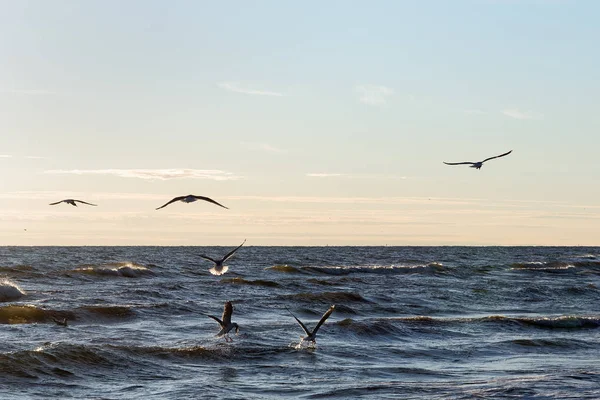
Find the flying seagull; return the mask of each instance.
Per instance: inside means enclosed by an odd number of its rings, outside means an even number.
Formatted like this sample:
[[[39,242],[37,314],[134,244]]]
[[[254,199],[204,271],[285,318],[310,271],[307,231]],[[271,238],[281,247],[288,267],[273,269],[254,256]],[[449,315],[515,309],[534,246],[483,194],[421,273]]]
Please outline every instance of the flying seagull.
[[[227,301],[224,306],[224,312],[223,310],[222,320],[215,316],[211,315],[206,315],[219,323],[221,329],[217,335],[217,337],[224,336],[227,342],[233,341],[227,334],[234,328],[237,335],[239,328],[238,324],[231,322],[231,318],[233,311],[233,307],[231,302]]]
[[[56,205],[62,203],[70,204],[70,205],[78,207],[77,206],[77,202],[84,204],[86,204],[92,206],[97,206],[96,204],[92,204],[84,201],[72,199],[67,199],[52,203],[48,204],[51,205]]]
[[[198,200],[203,200],[214,204],[224,208],[228,209],[228,207],[226,207],[219,203],[207,197],[193,195],[189,194],[191,195],[176,197],[160,207],[156,208],[156,210],[162,209],[163,208],[174,202],[178,201],[182,201],[186,203],[189,203],[194,202]]]
[[[212,258],[205,255],[200,255],[201,258],[211,261],[216,265],[209,270],[213,275],[222,275],[228,271],[228,266],[224,266],[223,263],[233,256],[236,251],[243,246],[246,240],[246,238],[243,243],[228,253],[220,260],[216,260]]]
[[[317,332],[323,323],[325,322],[335,309],[335,305],[332,305],[324,314],[313,330],[312,332],[308,330],[306,326],[288,309],[288,311],[296,320],[300,325],[304,331],[308,335],[302,338],[302,343],[307,342],[311,342],[316,345],[316,336]]]
[[[511,153],[512,151],[513,150],[510,151],[500,155],[488,158],[482,161],[476,162],[462,162],[452,163],[444,162],[444,164],[451,165],[471,164],[470,167],[474,168],[479,169],[481,168],[484,162],[497,158],[503,157]]]

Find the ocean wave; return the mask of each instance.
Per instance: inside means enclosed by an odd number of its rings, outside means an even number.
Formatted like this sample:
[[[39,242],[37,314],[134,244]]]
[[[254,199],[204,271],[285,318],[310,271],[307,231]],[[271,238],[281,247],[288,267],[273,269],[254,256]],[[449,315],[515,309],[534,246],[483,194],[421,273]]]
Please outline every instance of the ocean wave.
[[[357,293],[351,292],[323,292],[321,293],[300,293],[287,296],[287,298],[291,298],[295,300],[305,301],[326,303],[331,304],[347,302],[352,302],[369,303],[369,301]]]
[[[294,267],[287,265],[276,265],[269,267],[265,268],[265,270],[271,270],[276,272],[287,273],[298,273],[302,272],[298,269]]]
[[[20,324],[53,322],[53,318],[60,319],[66,318],[69,320],[76,318],[72,312],[51,310],[41,308],[31,305],[9,305],[0,307],[0,324]]]
[[[311,266],[301,267],[300,270],[305,272],[329,275],[346,275],[356,273],[387,274],[434,274],[446,272],[447,268],[443,266],[443,264],[436,262],[432,262],[430,263],[423,263],[399,265],[376,265],[342,266]]]
[[[533,262],[520,262],[511,264],[511,269],[516,270],[532,270],[544,272],[552,272],[556,273],[565,272],[575,272],[582,269],[600,270],[600,261],[585,260],[583,261],[553,261],[541,262],[537,261]]]
[[[380,319],[364,321],[356,321],[350,318],[347,318],[335,323],[336,326],[360,336],[371,336],[392,335],[399,334],[404,331],[394,324],[392,320],[386,319]]]
[[[37,276],[42,275],[37,269],[30,265],[17,265],[15,266],[0,266],[0,274],[4,274],[12,276]]]
[[[0,302],[7,301],[11,301],[16,300],[26,295],[25,291],[20,288],[19,285],[7,279],[0,279]]]
[[[242,285],[258,286],[271,287],[277,287],[281,285],[277,282],[266,280],[248,280],[238,277],[234,278],[227,278],[221,279],[221,282],[226,283]]]
[[[114,276],[134,278],[145,276],[154,276],[155,274],[153,271],[144,266],[133,263],[115,263],[102,266],[88,266],[77,268],[69,272],[101,276]]]
[[[95,370],[101,367],[113,369],[127,364],[123,360],[113,355],[103,354],[102,350],[89,346],[64,343],[48,343],[31,350],[23,350],[15,352],[0,354],[0,370],[3,374],[21,378],[39,379],[45,377],[54,377],[63,378],[72,376],[81,372],[83,367]]]
[[[99,318],[108,319],[127,319],[135,316],[136,314],[131,306],[85,306],[76,309],[76,313],[83,318],[88,319],[95,320]]]
[[[542,317],[517,317],[498,315],[480,317],[432,317],[426,316],[404,317],[393,317],[389,319],[402,323],[420,325],[438,325],[463,324],[486,323],[491,323],[507,325],[512,325],[516,324],[521,325],[533,326],[541,328],[558,329],[562,329],[595,328],[600,327],[600,317],[596,316],[564,316]]]

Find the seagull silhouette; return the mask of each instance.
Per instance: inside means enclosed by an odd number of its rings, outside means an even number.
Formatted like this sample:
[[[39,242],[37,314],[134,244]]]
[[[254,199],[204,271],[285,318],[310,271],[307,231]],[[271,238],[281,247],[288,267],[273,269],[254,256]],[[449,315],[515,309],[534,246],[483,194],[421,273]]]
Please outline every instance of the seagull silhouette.
[[[211,261],[216,265],[209,270],[213,275],[222,275],[228,271],[228,267],[223,265],[223,263],[233,256],[236,251],[243,246],[246,241],[246,238],[243,243],[225,255],[222,259],[216,260],[212,258],[205,255],[200,255],[201,258]]]
[[[231,322],[231,319],[233,311],[233,307],[231,302],[227,301],[224,306],[224,310],[222,316],[222,320],[215,316],[211,315],[206,315],[219,323],[221,329],[217,335],[217,337],[224,336],[227,342],[234,341],[227,334],[234,328],[237,335],[239,328],[238,324]]]
[[[329,317],[335,309],[335,305],[332,305],[324,314],[319,321],[313,330],[309,331],[305,325],[286,307],[288,311],[295,319],[299,324],[307,335],[307,336],[302,338],[302,343],[307,342],[311,342],[316,345],[316,336],[317,332],[321,326]]]
[[[229,208],[227,207],[226,207],[219,203],[207,197],[202,196],[190,195],[192,194],[189,195],[176,197],[160,207],[156,208],[156,210],[162,209],[163,208],[169,205],[174,202],[178,201],[182,201],[186,203],[191,203],[200,200],[206,201],[227,209]]]
[[[78,207],[77,206],[76,202],[92,206],[97,206],[96,204],[92,204],[84,201],[72,199],[66,199],[53,203],[48,204],[51,205],[56,205],[62,203],[70,204],[70,205]]]
[[[503,157],[511,153],[512,151],[513,150],[510,151],[500,155],[488,158],[482,161],[476,162],[460,162],[454,163],[444,162],[444,164],[450,165],[454,165],[471,164],[470,167],[478,169],[482,169],[481,168],[485,162],[493,159]]]

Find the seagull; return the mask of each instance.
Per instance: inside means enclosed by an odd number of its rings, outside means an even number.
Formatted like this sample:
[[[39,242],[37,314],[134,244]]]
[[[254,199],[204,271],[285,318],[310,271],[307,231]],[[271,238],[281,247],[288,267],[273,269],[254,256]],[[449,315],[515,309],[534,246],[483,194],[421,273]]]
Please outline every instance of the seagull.
[[[222,275],[228,271],[228,267],[223,265],[223,263],[233,256],[236,251],[243,246],[246,241],[246,238],[243,243],[228,253],[220,260],[216,260],[210,257],[204,255],[200,255],[201,258],[211,261],[216,265],[209,270],[213,275]]]
[[[231,318],[233,311],[233,307],[231,302],[227,301],[224,306],[224,312],[223,310],[222,320],[215,316],[211,315],[206,315],[218,322],[221,327],[221,329],[217,335],[217,337],[224,336],[227,342],[234,341],[227,334],[234,328],[237,335],[239,328],[238,324],[231,322]]]
[[[53,321],[58,325],[63,326],[68,326],[67,318],[64,318],[61,320],[58,319],[53,317]]]
[[[85,204],[92,206],[97,206],[96,204],[92,204],[84,201],[72,199],[66,199],[53,203],[48,204],[51,205],[56,205],[62,203],[70,204],[70,205],[78,207],[77,206],[77,202]]]
[[[488,158],[482,161],[476,162],[462,162],[452,163],[444,162],[444,164],[451,165],[471,164],[470,167],[475,168],[479,170],[482,166],[484,162],[497,158],[503,157],[511,153],[512,151],[513,150],[510,151],[500,155]]]
[[[162,209],[163,208],[174,202],[178,201],[182,201],[186,203],[189,203],[194,202],[198,200],[203,200],[214,204],[224,208],[228,209],[228,207],[226,207],[215,201],[207,197],[193,195],[189,194],[191,195],[176,197],[160,207],[156,208],[156,210]]]
[[[307,335],[306,337],[302,337],[302,341],[301,344],[307,342],[312,342],[312,344],[316,344],[316,336],[317,332],[323,323],[325,322],[335,309],[335,305],[332,305],[324,314],[313,330],[312,332],[308,330],[306,326],[288,309],[288,311],[296,320],[300,325],[304,331]]]

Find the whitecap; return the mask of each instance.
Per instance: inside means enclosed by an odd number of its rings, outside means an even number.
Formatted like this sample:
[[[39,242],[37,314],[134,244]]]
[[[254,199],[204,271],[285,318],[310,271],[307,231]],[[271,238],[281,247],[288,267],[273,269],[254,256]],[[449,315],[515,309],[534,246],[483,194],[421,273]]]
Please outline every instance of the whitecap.
[[[18,299],[24,296],[25,292],[15,283],[7,279],[2,279],[0,282],[0,301],[9,301]]]

